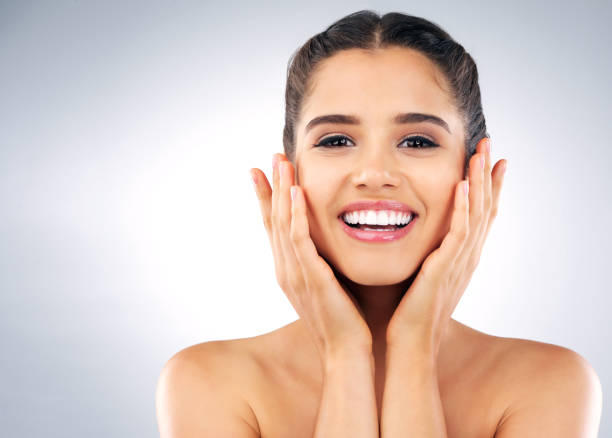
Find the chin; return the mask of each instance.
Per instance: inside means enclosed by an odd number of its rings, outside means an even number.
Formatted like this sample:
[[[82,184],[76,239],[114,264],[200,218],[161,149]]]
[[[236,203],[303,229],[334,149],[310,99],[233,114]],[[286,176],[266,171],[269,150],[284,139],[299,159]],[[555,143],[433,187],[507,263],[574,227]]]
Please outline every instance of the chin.
[[[333,263],[333,269],[338,273],[355,283],[366,286],[385,286],[398,284],[403,282],[413,275],[419,267],[421,260],[414,259],[410,260],[406,259],[401,262],[393,262],[388,259],[380,260],[380,258],[367,257],[359,258],[355,257],[351,258],[344,257],[340,260],[327,260]]]
[[[366,286],[388,286],[401,283],[408,279],[414,272],[401,271],[396,269],[394,270],[370,270],[366,271],[362,270],[352,270],[355,272],[350,272],[342,273],[350,280],[355,283]]]
[[[316,225],[311,228],[311,237],[319,254],[330,266],[334,272],[357,284],[365,286],[384,286],[397,285],[410,279],[418,270],[429,252],[435,248],[423,247],[421,240],[408,245],[403,241],[381,244],[370,244],[366,246],[361,245],[357,247],[347,247],[345,240],[337,241],[334,235],[325,236]]]

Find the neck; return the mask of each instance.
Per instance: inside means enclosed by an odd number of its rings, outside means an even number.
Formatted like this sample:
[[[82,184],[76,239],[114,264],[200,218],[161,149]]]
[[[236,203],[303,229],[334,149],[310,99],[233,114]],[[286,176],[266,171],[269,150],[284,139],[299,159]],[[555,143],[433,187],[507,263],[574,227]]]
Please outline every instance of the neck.
[[[338,273],[335,273],[339,278],[347,287],[356,300],[364,316],[364,318],[371,331],[374,349],[383,352],[386,350],[386,332],[388,324],[391,318],[404,295],[414,280],[414,276],[410,277],[401,283],[392,285],[374,286],[363,285],[355,283]]]
[[[400,302],[416,277],[420,269],[416,271],[413,275],[402,282],[394,285],[372,286],[355,283],[334,269],[335,277],[344,284],[356,301],[372,334],[372,346],[377,366],[377,372],[384,372],[385,360],[387,347],[386,332],[389,322]],[[440,353],[455,342],[451,338],[456,339],[455,333],[459,324],[451,318],[447,332],[441,342]],[[305,334],[307,330],[302,324],[302,319],[298,319],[298,324]]]

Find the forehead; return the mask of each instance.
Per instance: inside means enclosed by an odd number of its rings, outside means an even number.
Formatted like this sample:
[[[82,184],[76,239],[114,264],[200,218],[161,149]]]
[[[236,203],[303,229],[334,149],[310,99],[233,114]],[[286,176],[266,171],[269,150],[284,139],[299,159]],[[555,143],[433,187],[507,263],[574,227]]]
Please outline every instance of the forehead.
[[[415,50],[401,47],[393,47],[372,51],[357,49],[343,50],[321,62],[317,67],[311,79],[309,92],[303,104],[298,131],[303,136],[305,124],[312,118],[322,114],[338,113],[343,114],[355,114],[367,121],[377,122],[388,122],[393,115],[402,112],[418,112],[437,115],[448,122],[452,132],[461,132],[459,118],[453,105],[449,86],[447,80],[437,66],[426,56]]]

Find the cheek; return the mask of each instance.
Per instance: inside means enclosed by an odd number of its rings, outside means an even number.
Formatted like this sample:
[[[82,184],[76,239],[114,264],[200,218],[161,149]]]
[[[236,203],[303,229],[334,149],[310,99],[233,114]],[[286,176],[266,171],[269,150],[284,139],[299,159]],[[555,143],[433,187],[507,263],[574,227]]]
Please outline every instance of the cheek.
[[[438,169],[437,171],[423,172],[415,177],[413,185],[424,206],[425,219],[436,228],[451,216],[454,203],[454,188],[460,177],[453,172],[442,172]]]
[[[331,217],[334,208],[340,208],[335,206],[334,202],[338,188],[338,183],[331,172],[325,172],[323,168],[315,172],[305,172],[300,175],[300,185],[305,193],[307,204],[307,212],[309,220],[316,226],[321,225]]]
[[[329,254],[330,236],[329,237],[331,211],[329,202],[333,202],[333,197],[327,189],[328,186],[319,181],[312,181],[312,183],[306,181],[302,187],[306,195],[307,207],[307,217],[309,232],[311,238],[320,255]]]

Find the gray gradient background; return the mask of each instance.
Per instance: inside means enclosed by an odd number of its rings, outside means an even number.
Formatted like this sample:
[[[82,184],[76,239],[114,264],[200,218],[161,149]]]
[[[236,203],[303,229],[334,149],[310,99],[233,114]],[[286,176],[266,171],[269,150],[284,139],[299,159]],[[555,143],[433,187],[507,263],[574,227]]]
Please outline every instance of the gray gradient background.
[[[184,347],[209,340],[256,336],[296,320],[297,315],[275,281],[273,260],[248,174],[250,166],[270,171],[271,153],[281,151],[286,64],[296,47],[340,17],[360,9],[406,12],[435,21],[466,47],[478,64],[484,109],[493,142],[493,159],[509,159],[498,217],[488,238],[477,270],[453,318],[493,335],[532,339],[564,346],[584,356],[599,374],[605,394],[600,436],[612,436],[607,394],[612,387],[610,300],[610,150],[612,8],[610,3],[428,2],[261,3],[239,2],[14,2],[0,3],[0,421],[4,436],[101,437],[158,436],[154,406],[155,384],[165,360]]]

